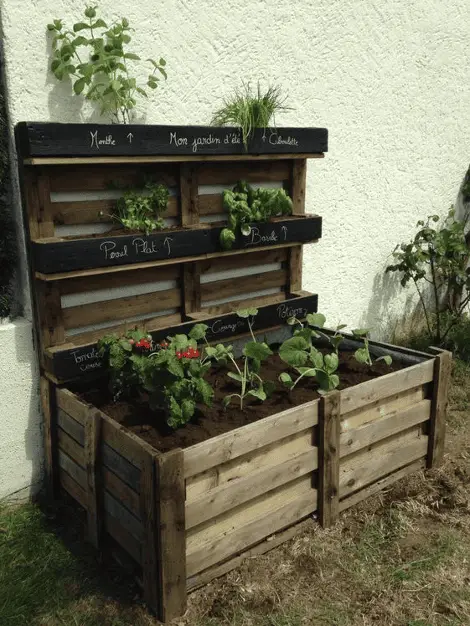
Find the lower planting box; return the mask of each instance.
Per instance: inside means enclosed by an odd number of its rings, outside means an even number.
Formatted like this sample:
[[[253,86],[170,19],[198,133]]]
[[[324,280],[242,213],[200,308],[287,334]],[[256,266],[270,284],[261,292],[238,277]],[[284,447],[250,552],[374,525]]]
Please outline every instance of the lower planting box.
[[[451,362],[449,353],[442,352],[434,356],[376,344],[370,350],[386,350],[405,365],[403,369],[325,396],[191,446],[162,453],[69,390],[42,380],[42,394],[46,424],[46,448],[49,485],[64,488],[87,512],[89,539],[97,548],[108,534],[141,568],[145,600],[163,622],[185,613],[187,592],[236,567],[245,556],[262,553],[293,536],[316,510],[324,527],[334,522],[340,512],[417,469],[436,465],[443,455],[446,404]]]

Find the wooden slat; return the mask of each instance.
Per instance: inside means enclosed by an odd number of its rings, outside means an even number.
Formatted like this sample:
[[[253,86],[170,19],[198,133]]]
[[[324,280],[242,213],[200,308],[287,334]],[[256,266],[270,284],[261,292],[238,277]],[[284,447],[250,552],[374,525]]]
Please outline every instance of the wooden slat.
[[[202,472],[210,468],[238,457],[268,445],[279,440],[312,427],[318,423],[318,399],[294,408],[263,419],[259,421],[199,443],[184,450],[184,473],[186,478]]]
[[[378,420],[386,416],[394,415],[422,401],[426,396],[426,385],[421,385],[377,401],[348,413],[342,416],[341,425],[341,432],[346,432],[355,429],[364,424]]]
[[[424,456],[427,451],[428,437],[422,434],[420,427],[418,426],[387,439],[345,459],[340,465],[340,497],[342,498],[364,487],[382,477]]]
[[[96,549],[100,548],[102,517],[102,499],[103,489],[100,469],[98,463],[98,452],[100,444],[101,432],[101,417],[99,411],[91,409],[86,419],[84,428],[85,434],[84,455],[87,480],[87,494],[88,498],[87,515],[87,523],[88,539]]]
[[[23,175],[23,189],[29,234],[31,239],[36,239],[40,237],[39,228],[39,209],[38,186],[37,181],[38,171],[35,171],[30,168],[22,168],[21,174]]]
[[[69,456],[77,463],[83,468],[85,468],[84,448],[80,446],[77,442],[66,434],[62,429],[58,428],[58,441],[59,449],[65,452]]]
[[[44,283],[39,281],[35,281],[37,311],[39,324],[39,330],[41,338],[42,349],[65,342],[65,337],[64,324],[59,287],[54,283]]]
[[[102,412],[101,415],[103,422],[102,426],[103,432],[103,442],[113,449],[137,468],[140,468],[147,453],[154,454],[155,450],[152,446],[136,435],[132,433]]]
[[[137,323],[135,322],[126,322],[118,324],[112,324],[104,329],[102,328],[95,330],[81,332],[71,335],[67,334],[67,340],[73,340],[73,348],[95,343],[101,339],[104,334],[112,333],[119,335],[125,334],[129,329],[134,329]],[[139,328],[150,332],[161,328],[165,328],[182,323],[182,317],[180,313],[174,314],[157,316],[157,317],[152,316],[138,321]]]
[[[112,222],[112,215],[115,211],[117,200],[100,200],[86,201],[82,200],[55,202],[51,204],[51,211],[55,225],[73,225],[97,223],[108,223]],[[163,215],[164,218],[177,217],[178,213],[178,198],[175,196],[170,196],[166,210]]]
[[[58,462],[59,460],[60,473],[66,472],[84,491],[86,494],[87,484],[87,479],[85,470],[63,451],[59,450],[58,453]],[[87,508],[88,506],[88,499],[86,497],[84,507]]]
[[[138,492],[140,487],[140,470],[106,444],[104,444],[102,451],[102,459],[103,465],[115,474],[127,485],[136,492]]]
[[[84,426],[85,420],[91,405],[88,404],[79,399],[77,396],[67,389],[56,387],[56,398],[57,406],[74,419]]]
[[[204,216],[209,215],[220,215],[226,212],[223,206],[223,197],[221,193],[216,194],[203,194],[199,195],[198,201],[199,207],[199,214]]]
[[[186,479],[186,504],[188,505],[206,496],[209,491],[227,484],[234,484],[239,481],[249,478],[254,474],[276,470],[279,465],[291,462],[305,454],[313,459],[317,457],[316,428],[310,428],[275,442],[244,455],[216,466],[206,471]]]
[[[183,310],[185,315],[188,315],[196,311],[200,311],[201,307],[201,287],[200,278],[201,274],[199,265],[197,262],[182,264],[182,288]]]
[[[73,498],[85,509],[87,502],[86,494],[83,488],[78,485],[68,474],[64,472],[60,472],[60,484],[63,489]]]
[[[102,470],[102,480],[104,488],[117,500],[131,512],[136,518],[140,519],[141,515],[140,508],[140,495],[124,482],[113,472],[103,465]]]
[[[186,505],[186,526],[187,530],[255,498],[260,495],[294,480],[318,468],[317,448],[312,447],[310,450],[285,462],[252,473],[244,478],[226,483],[209,491],[198,499]]]
[[[130,187],[142,186],[147,173],[155,182],[173,186],[177,185],[177,171],[175,166],[163,164],[157,168],[138,168],[133,165],[139,162],[139,157],[125,160],[113,158],[111,159],[101,157],[89,159],[78,158],[40,159],[41,164],[60,164],[64,167],[50,169],[50,190],[54,192],[87,191],[104,191],[124,189]],[[99,163],[102,167],[95,167]],[[83,165],[77,169],[77,165]],[[124,165],[127,161],[128,165]]]
[[[301,160],[299,159],[291,162],[291,169],[290,192],[293,204],[293,214],[300,214],[305,213],[306,180],[307,168],[307,163],[306,159]]]
[[[227,167],[224,163],[213,163],[201,169],[199,176],[199,185],[213,185],[217,184],[232,185],[241,180],[249,182],[281,182],[289,179],[290,173],[290,164],[287,157],[285,160],[276,160],[257,163],[234,163],[231,167]]]
[[[283,292],[263,296],[256,296],[249,298],[236,299],[230,302],[202,307],[202,313],[206,316],[221,315],[233,312],[243,308],[257,307],[272,304],[285,302],[287,293]]]
[[[90,276],[85,278],[73,278],[69,280],[60,282],[60,291],[61,295],[65,295],[82,293],[113,288],[123,288],[139,284],[175,280],[179,279],[179,268],[176,266],[167,266],[169,267],[141,269],[135,272],[128,272],[120,274]]]
[[[282,249],[269,250],[267,251],[263,250],[254,252],[248,252],[241,256],[224,257],[205,260],[200,262],[201,269],[201,273],[209,275],[215,272],[221,272],[229,270],[251,268],[255,265],[281,263],[287,261],[288,251],[285,247]]]
[[[384,490],[392,484],[408,475],[425,468],[426,464],[425,458],[411,463],[400,469],[382,478],[365,488],[357,492],[352,495],[341,500],[339,504],[339,510],[341,512],[352,506],[354,506],[363,500],[371,496]]]
[[[159,589],[160,593],[158,618],[164,622],[185,614],[187,599],[186,580],[185,519],[184,460],[182,450],[174,450],[156,458],[158,502],[157,506],[158,552],[158,560],[160,567]]]
[[[284,270],[275,270],[277,271],[259,273],[251,276],[246,276],[221,280],[205,283],[201,285],[201,297],[202,301],[219,299],[231,297],[240,294],[248,294],[256,291],[273,288],[282,288],[287,286],[287,272]]]
[[[258,544],[239,555],[226,561],[220,565],[218,564],[198,574],[187,579],[187,587],[188,591],[193,591],[213,580],[240,566],[246,559],[261,555],[291,539],[305,530],[311,527],[314,523],[312,519],[306,519],[282,531],[268,537]]]
[[[339,511],[339,463],[340,441],[340,427],[341,395],[339,391],[332,391],[320,399],[318,419],[319,449],[318,496],[319,519],[322,526],[327,529],[336,521]]]
[[[40,397],[43,421],[45,466],[46,481],[48,497],[53,499],[57,496],[59,483],[58,476],[57,449],[57,425],[54,419],[54,407],[53,403],[54,397],[50,381],[43,377],[40,377]]]
[[[301,290],[302,285],[303,253],[303,248],[301,245],[295,246],[289,249],[288,285],[288,290],[291,292]]]
[[[37,166],[44,165],[83,165],[90,164],[94,166],[98,164],[155,163],[183,162],[242,161],[255,161],[274,160],[324,158],[324,153],[289,153],[279,154],[268,153],[257,155],[250,154],[236,155],[205,155],[151,156],[87,157],[37,157],[24,159],[24,164]]]
[[[118,520],[121,525],[141,543],[144,535],[142,523],[135,517],[117,500],[113,496],[104,490],[103,499],[103,505],[106,512],[117,520]]]
[[[397,413],[393,413],[377,420],[366,424],[354,429],[342,433],[340,439],[340,456],[342,457],[356,452],[377,442],[430,419],[431,405],[431,400],[422,400],[422,401],[409,407]]]
[[[49,237],[54,236],[54,227],[51,207],[50,184],[49,176],[42,171],[41,172],[37,180],[37,198],[39,202],[39,209],[37,214],[38,220],[38,227],[39,237]]]
[[[434,361],[434,382],[432,399],[431,418],[429,437],[429,444],[427,458],[427,467],[429,468],[437,466],[442,462],[444,451],[446,424],[446,414],[448,399],[448,393],[450,384],[452,364],[452,354],[447,351],[442,351],[436,357]]]
[[[85,440],[85,433],[83,425],[79,422],[74,419],[66,413],[61,409],[59,408],[57,412],[57,418],[58,424],[63,431],[64,431],[78,443],[82,446],[84,446]]]
[[[159,589],[158,534],[157,521],[158,517],[157,506],[158,495],[156,481],[157,483],[156,459],[157,453],[153,455],[149,453],[145,457],[142,467],[140,483],[140,517],[142,521],[144,534],[143,539],[142,561],[143,577],[144,598],[147,605],[156,613],[159,608]]]
[[[63,309],[64,325],[66,329],[74,328],[130,318],[141,315],[150,314],[160,311],[179,307],[181,303],[181,294],[179,290],[174,288],[140,295],[128,296],[111,300],[75,306]]]
[[[192,536],[190,532],[187,538],[187,572],[190,577],[211,566],[239,553],[255,544],[271,534],[280,530],[304,518],[316,509],[316,490],[312,488],[311,477],[307,476],[280,488],[263,495],[231,512],[216,525],[211,523],[203,532],[198,532]]]
[[[198,188],[198,169],[196,165],[184,163],[180,167],[180,176],[179,180],[180,190],[181,216],[181,222],[182,226],[190,226],[199,223]]]
[[[343,390],[341,394],[342,415],[349,412],[377,401],[417,386],[430,382],[433,377],[433,361],[430,360],[380,377]]]
[[[103,518],[104,527],[111,537],[139,564],[142,562],[142,544],[130,532],[126,530],[120,522],[110,514],[105,511]]]

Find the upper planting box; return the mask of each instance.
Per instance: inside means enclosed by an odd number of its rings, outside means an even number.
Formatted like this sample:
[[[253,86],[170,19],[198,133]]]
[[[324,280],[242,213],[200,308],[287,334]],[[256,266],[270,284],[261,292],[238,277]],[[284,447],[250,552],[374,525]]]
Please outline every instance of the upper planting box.
[[[44,157],[127,156],[132,155],[151,156],[212,155],[275,154],[308,154],[322,153],[328,151],[328,130],[323,128],[278,128],[256,129],[245,150],[239,128],[204,126],[139,125],[73,124],[22,122],[17,127],[17,138],[24,158]]]

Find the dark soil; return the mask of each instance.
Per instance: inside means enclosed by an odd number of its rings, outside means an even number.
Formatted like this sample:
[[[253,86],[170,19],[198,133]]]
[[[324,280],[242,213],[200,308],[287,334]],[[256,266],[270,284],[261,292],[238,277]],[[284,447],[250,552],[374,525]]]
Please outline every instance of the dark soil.
[[[262,374],[265,381],[270,380],[276,383],[276,389],[270,398],[263,403],[251,397],[245,399],[243,411],[240,407],[235,397],[226,411],[222,404],[224,396],[240,392],[237,383],[227,376],[225,368],[212,369],[206,380],[214,387],[215,395],[212,407],[200,405],[192,421],[175,432],[166,425],[164,412],[153,412],[143,398],[134,402],[122,401],[114,402],[106,389],[98,389],[81,394],[84,399],[98,407],[105,413],[161,451],[167,451],[178,447],[185,448],[274,414],[318,398],[317,386],[313,378],[303,378],[292,392],[287,391],[279,381],[279,374],[287,369],[286,364],[275,354],[263,364]],[[340,364],[338,372],[341,382],[339,389],[344,389],[403,368],[405,364],[394,362],[389,367],[383,362],[376,363],[371,367],[358,363],[351,352],[342,352],[340,356]]]

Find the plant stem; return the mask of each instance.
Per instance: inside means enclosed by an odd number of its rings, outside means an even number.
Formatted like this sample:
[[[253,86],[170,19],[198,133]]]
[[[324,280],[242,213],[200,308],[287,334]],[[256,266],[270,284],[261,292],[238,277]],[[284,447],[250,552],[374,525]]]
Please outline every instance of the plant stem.
[[[418,286],[417,281],[413,276],[412,278],[419,296],[420,300],[423,310],[425,316],[426,324],[428,331],[430,337],[432,337],[432,329],[428,315],[427,309],[424,300],[423,296]]]
[[[290,391],[292,391],[299,381],[310,372],[312,371],[316,371],[317,368],[313,367],[311,368],[310,368],[304,372],[297,378],[295,382],[290,389]]]
[[[253,341],[256,343],[256,339],[253,332],[252,327],[252,325],[248,316],[247,320],[249,328]]]
[[[437,278],[435,270],[434,261],[432,254],[430,256],[430,262],[432,278],[435,303],[436,321],[436,339],[439,345],[441,342],[440,315],[439,304],[439,300],[437,282]]]

